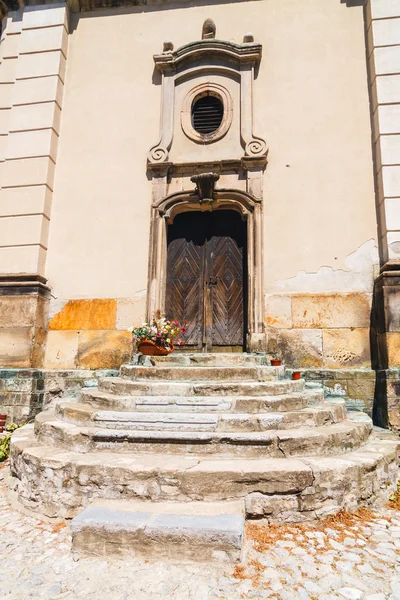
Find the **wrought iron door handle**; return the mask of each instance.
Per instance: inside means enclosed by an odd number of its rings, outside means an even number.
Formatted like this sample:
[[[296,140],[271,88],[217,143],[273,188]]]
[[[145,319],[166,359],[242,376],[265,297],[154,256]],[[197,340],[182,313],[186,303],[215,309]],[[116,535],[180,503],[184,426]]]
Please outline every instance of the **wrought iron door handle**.
[[[212,278],[211,276],[207,283],[207,285],[211,286],[214,285],[214,286],[217,285],[218,281],[218,278],[214,276]]]

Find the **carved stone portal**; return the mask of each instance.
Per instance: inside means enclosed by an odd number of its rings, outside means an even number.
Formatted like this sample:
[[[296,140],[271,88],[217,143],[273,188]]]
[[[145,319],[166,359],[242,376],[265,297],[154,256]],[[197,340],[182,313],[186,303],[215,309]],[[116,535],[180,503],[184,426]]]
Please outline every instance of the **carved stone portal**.
[[[265,346],[264,322],[262,237],[263,231],[262,207],[263,197],[263,174],[266,167],[268,148],[265,140],[253,132],[253,92],[256,68],[261,59],[262,46],[255,42],[251,33],[246,33],[242,44],[215,39],[215,25],[210,19],[203,24],[202,39],[173,50],[172,42],[165,42],[162,53],[154,56],[155,66],[162,76],[161,125],[159,142],[150,149],[148,156],[148,172],[152,182],[152,221],[150,239],[149,277],[147,310],[149,319],[157,310],[164,311],[165,303],[167,228],[177,213],[187,210],[213,210],[227,208],[238,210],[247,222],[248,240],[248,322],[247,350],[262,350]],[[218,190],[213,189],[218,179],[220,184]],[[199,106],[199,115],[194,113]]]

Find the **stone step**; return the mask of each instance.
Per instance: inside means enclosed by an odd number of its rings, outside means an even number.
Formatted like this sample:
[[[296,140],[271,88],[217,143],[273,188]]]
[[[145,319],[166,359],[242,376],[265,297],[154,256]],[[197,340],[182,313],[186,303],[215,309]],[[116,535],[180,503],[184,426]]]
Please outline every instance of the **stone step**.
[[[146,357],[146,360],[156,365],[164,366],[171,365],[194,366],[247,366],[268,365],[269,362],[265,354],[239,353],[212,353],[190,352],[175,352],[170,355],[165,357]]]
[[[122,395],[177,396],[257,396],[279,395],[287,393],[303,391],[305,387],[304,380],[293,381],[289,380],[257,382],[252,381],[236,382],[229,382],[209,381],[199,382],[165,381],[132,381],[118,377],[108,377],[100,380],[99,385],[99,390],[113,393],[117,395]]]
[[[101,557],[120,556],[160,559],[207,561],[233,561],[240,560],[244,533],[244,501],[226,502],[150,502],[111,500],[97,500],[71,521],[72,545],[73,551],[79,554]]]
[[[324,393],[322,389],[305,390],[276,396],[270,395],[263,397],[257,396],[253,397],[249,396],[174,396],[170,395],[144,396],[120,396],[93,388],[83,388],[80,393],[79,402],[90,405],[96,408],[121,411],[129,411],[133,410],[145,412],[223,412],[227,411],[252,413],[259,412],[283,412],[293,410],[299,410],[309,406],[318,404],[324,401]]]
[[[81,427],[57,419],[55,414],[49,411],[39,414],[35,421],[35,431],[40,442],[66,448],[78,452],[105,451],[147,453],[176,453],[205,455],[260,457],[282,457],[319,455],[325,456],[347,452],[358,448],[367,441],[372,428],[371,421],[365,414],[355,422],[349,420],[339,423],[322,427],[268,431],[264,432],[240,432],[170,431],[153,431],[118,429],[102,429],[94,427]]]
[[[122,365],[120,369],[121,378],[135,381],[139,380],[196,381],[271,381],[276,380],[279,370],[281,376],[285,375],[282,367],[260,366],[183,366],[152,366]]]
[[[195,431],[221,431],[225,432],[246,431],[258,431],[292,429],[298,427],[318,427],[343,421],[346,417],[346,411],[345,402],[332,404],[326,403],[322,406],[283,413],[236,413],[224,412],[220,413],[202,412],[152,412],[95,410],[90,405],[66,401],[56,403],[56,413],[62,420],[77,425],[95,427],[104,427],[108,429],[142,430]]]
[[[152,454],[118,453],[111,451],[80,453],[37,442],[32,425],[27,425],[14,432],[11,442],[11,466],[20,501],[27,507],[53,517],[71,518],[96,499],[111,497],[131,501],[139,500],[191,502],[196,501],[222,501],[238,499],[246,499],[246,512],[249,517],[266,517],[274,521],[304,521],[322,517],[341,508],[352,510],[357,507],[357,502],[370,503],[382,494],[382,500],[386,503],[390,488],[397,482],[399,438],[392,434],[374,433],[361,449],[328,457],[316,456],[300,458],[247,458],[239,456],[234,459],[209,456],[157,453]]]

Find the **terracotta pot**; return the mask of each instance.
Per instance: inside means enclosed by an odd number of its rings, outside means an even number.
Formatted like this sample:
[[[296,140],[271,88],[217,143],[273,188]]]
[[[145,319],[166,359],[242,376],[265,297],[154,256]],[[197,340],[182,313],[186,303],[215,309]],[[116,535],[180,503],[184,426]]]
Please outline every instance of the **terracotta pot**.
[[[0,419],[0,426],[4,427],[6,423],[6,419]]]
[[[271,366],[281,366],[282,362],[280,359],[271,359]]]
[[[140,352],[144,355],[153,356],[167,356],[175,350],[173,345],[168,349],[161,346],[157,344],[150,340],[143,340],[137,344],[137,348],[139,352]]]
[[[0,414],[0,420],[6,420],[7,416],[6,414]]]
[[[301,377],[301,372],[297,371],[294,371],[292,374],[292,380],[299,380]]]

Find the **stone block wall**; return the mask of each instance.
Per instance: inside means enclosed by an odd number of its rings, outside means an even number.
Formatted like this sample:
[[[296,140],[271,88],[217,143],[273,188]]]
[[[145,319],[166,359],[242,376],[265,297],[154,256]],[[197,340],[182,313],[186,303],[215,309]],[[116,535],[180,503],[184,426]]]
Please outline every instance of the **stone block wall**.
[[[329,369],[371,368],[370,332],[372,301],[372,294],[359,292],[348,293],[311,294],[288,294],[266,295],[265,302],[266,325],[268,336],[268,351],[280,354],[288,366],[299,367],[321,367]]]
[[[143,321],[142,304],[132,299],[90,299],[85,300],[70,300],[52,307],[53,314],[49,320],[47,342],[44,366],[48,369],[102,369],[119,368],[122,363],[129,362],[132,353],[131,334],[128,329]]]
[[[75,398],[82,387],[96,387],[100,378],[107,376],[116,376],[119,371],[111,370],[55,370],[51,371],[36,369],[0,369],[0,412],[7,415],[7,422],[21,424],[28,421],[50,404],[53,399],[62,397],[69,398]]]

